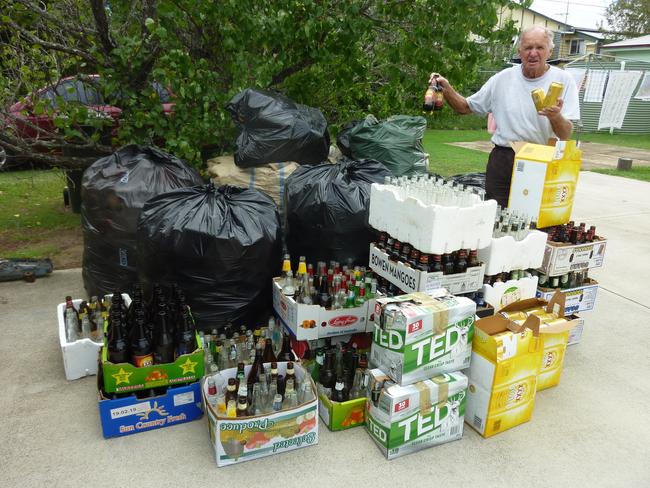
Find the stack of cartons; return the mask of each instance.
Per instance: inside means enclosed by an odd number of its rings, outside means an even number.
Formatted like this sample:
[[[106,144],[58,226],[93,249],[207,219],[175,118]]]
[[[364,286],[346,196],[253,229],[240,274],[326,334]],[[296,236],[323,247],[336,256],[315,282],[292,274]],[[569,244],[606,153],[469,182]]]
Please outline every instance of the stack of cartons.
[[[575,326],[575,322],[563,318],[563,296],[557,293],[550,302],[537,299],[524,300],[510,305],[494,316],[485,318],[476,322],[471,365],[468,372],[469,380],[466,421],[482,435],[488,437],[528,421],[532,416],[536,392],[558,384],[562,370],[564,354],[569,330]]]
[[[366,425],[370,434],[388,459],[461,438],[467,385],[467,378],[459,371],[469,366],[476,308],[476,304],[468,298],[451,296],[442,290],[432,296],[422,293],[414,293],[391,298],[378,299],[374,309],[375,327],[370,359],[371,375]]]
[[[550,278],[576,271],[583,271],[603,266],[604,255],[608,239],[596,235],[593,242],[578,244],[555,242],[547,242],[543,262],[538,272],[545,274]],[[577,287],[563,290],[566,298],[565,315],[579,322],[577,326],[570,332],[569,345],[576,344],[581,340],[584,320],[575,314],[590,311],[594,308],[598,286],[598,281],[589,278],[588,281]],[[548,300],[556,290],[550,288],[538,287],[536,297]]]
[[[98,375],[98,399],[100,419],[104,437],[107,438],[132,434],[192,421],[201,418],[203,414],[200,383],[204,373],[204,353],[199,335],[196,334],[197,349],[191,353],[178,356],[174,362],[141,367],[137,367],[130,363],[111,363],[108,358],[107,337],[99,354],[97,369]],[[126,305],[130,304],[130,296],[123,294]],[[159,394],[141,396],[142,392]]]

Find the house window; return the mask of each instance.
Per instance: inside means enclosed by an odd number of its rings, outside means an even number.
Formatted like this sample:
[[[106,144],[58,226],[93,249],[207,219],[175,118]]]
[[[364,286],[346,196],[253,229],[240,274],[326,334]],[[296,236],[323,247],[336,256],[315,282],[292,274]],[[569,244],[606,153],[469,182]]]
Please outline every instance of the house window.
[[[570,45],[570,55],[574,55],[583,54],[585,53],[585,44],[584,39],[572,39]]]

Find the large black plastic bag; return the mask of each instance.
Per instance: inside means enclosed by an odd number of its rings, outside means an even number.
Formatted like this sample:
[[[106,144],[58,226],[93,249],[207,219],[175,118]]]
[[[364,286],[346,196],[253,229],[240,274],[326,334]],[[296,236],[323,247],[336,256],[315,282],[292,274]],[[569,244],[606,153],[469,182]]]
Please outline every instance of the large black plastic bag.
[[[174,156],[153,147],[134,145],[129,145],[121,148],[110,156],[98,160],[85,170],[82,181],[82,226],[84,238],[83,271],[84,285],[89,296],[95,295],[99,296],[119,290],[129,290],[136,279],[136,234],[138,218],[145,202],[155,195],[179,188],[202,184],[202,180],[196,171]]]
[[[374,159],[382,163],[396,176],[420,174],[426,173],[428,169],[428,155],[423,151],[422,140],[426,126],[426,121],[423,117],[415,116],[395,115],[384,121],[378,121],[374,116],[370,115],[365,119],[352,127],[348,136],[350,149],[354,159]]]
[[[297,103],[280,94],[269,91],[249,88],[234,96],[225,108],[231,114],[240,131],[236,141],[235,164],[240,167],[246,168],[279,162],[296,162],[300,164],[319,164],[327,159],[330,141],[326,121],[320,110]]]
[[[278,210],[272,199],[263,192],[226,185],[219,187],[209,185],[170,192],[151,199],[144,207],[138,226],[138,267],[140,278],[147,288],[155,281],[167,286],[175,281],[185,293],[199,327],[203,329],[219,328],[229,322],[238,325],[255,326],[268,316],[272,305],[272,278],[279,275],[281,263],[281,230]]]
[[[471,173],[455,175],[448,178],[449,181],[452,181],[465,186],[469,186],[474,187],[480,189],[485,189],[485,185],[486,173],[482,172],[474,172],[476,173]]]
[[[376,237],[368,224],[368,213],[370,198],[370,187],[373,182],[383,183],[386,176],[392,175],[384,165],[375,160],[365,160],[357,161],[341,158],[337,164],[324,164],[310,167],[304,166],[295,170],[287,180],[285,192],[285,209],[287,229],[286,244],[294,260],[303,255],[307,257],[307,262],[326,261],[335,260],[344,264],[349,257],[358,265],[367,265],[369,256],[369,244]]]

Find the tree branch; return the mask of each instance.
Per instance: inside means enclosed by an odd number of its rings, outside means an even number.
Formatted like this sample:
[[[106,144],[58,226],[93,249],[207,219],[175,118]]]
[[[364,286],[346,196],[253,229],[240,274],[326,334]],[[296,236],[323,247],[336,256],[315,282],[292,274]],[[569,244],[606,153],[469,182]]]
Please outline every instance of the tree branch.
[[[283,81],[290,76],[314,64],[315,60],[311,58],[306,58],[290,66],[285,68],[280,71],[273,76],[269,87],[277,86]]]
[[[25,29],[10,19],[6,22],[12,27],[23,37],[34,44],[38,44],[44,48],[66,53],[79,57],[94,65],[101,65],[101,63],[87,52],[60,44],[46,41],[38,37]]]
[[[91,7],[97,30],[97,35],[103,49],[104,54],[108,56],[116,46],[110,34],[108,18],[107,18],[103,0],[90,0]]]
[[[96,31],[83,26],[80,22],[70,23],[65,22],[59,18],[51,14],[47,11],[34,4],[34,2],[27,0],[15,0],[36,14],[41,18],[46,20],[56,25],[61,31],[66,33],[87,44],[86,36],[91,35],[97,35]]]

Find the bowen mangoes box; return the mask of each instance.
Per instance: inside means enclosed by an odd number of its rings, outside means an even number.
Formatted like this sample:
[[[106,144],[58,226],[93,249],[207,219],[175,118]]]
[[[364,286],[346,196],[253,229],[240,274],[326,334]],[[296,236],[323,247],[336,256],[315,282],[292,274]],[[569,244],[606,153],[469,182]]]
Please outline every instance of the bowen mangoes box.
[[[371,244],[370,249],[370,269],[405,292],[420,292],[430,293],[442,288],[453,294],[469,293],[480,289],[483,285],[485,265],[468,267],[465,272],[445,275],[441,272],[426,272],[415,269],[401,262],[390,260],[387,253]]]
[[[371,365],[380,369],[390,376],[397,384],[406,385],[421,381],[443,373],[457,371],[469,367],[476,309],[475,302],[465,297],[457,297],[447,294],[444,290],[433,296],[422,293],[414,293],[391,298],[377,299],[375,307],[375,325],[370,360]]]
[[[433,446],[462,438],[468,380],[461,372],[455,372],[438,376],[407,386],[392,385],[381,388],[379,396],[369,401],[366,426],[369,433],[388,460]],[[386,384],[388,377],[377,368],[370,372],[370,389],[378,391],[377,383]]]
[[[150,388],[175,385],[198,381],[204,375],[204,354],[201,346],[192,353],[179,356],[173,363],[157,364],[145,367],[136,367],[129,363],[121,363],[115,364],[108,361],[107,352],[108,347],[104,346],[101,353],[104,386],[104,390],[109,393],[119,393],[130,392]],[[200,339],[197,333],[196,338],[197,344],[201,344]]]
[[[307,375],[312,387],[312,399],[294,407],[267,414],[230,418],[220,415],[207,399],[207,381],[203,382],[203,392],[208,419],[210,441],[213,448],[217,466],[222,467],[318,444],[318,405],[315,386],[306,370],[299,363],[294,363],[295,373],[299,382]],[[236,367],[220,372],[213,376],[220,392],[225,386],[228,379],[236,375]],[[278,374],[286,375],[286,362],[278,362]],[[247,364],[244,371],[247,377],[252,366]]]
[[[99,392],[99,412],[104,438],[123,436],[183,423],[199,419],[203,414],[201,395],[200,382],[197,381],[188,385],[169,387],[164,394],[142,399],[138,399],[134,394],[124,398],[108,399]]]
[[[336,402],[331,400],[322,393],[319,397],[319,415],[327,427],[332,431],[337,431],[349,429],[355,427],[365,425],[366,397],[358,398],[342,402]]]

